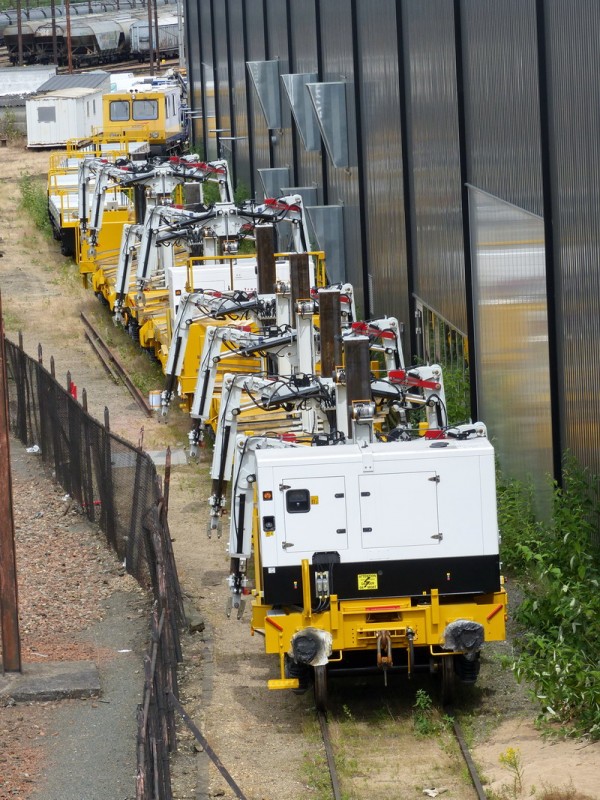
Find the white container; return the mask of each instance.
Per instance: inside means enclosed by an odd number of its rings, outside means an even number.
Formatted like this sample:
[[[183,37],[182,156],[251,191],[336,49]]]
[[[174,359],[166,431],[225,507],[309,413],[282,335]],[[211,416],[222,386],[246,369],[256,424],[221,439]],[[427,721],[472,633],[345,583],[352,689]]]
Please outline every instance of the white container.
[[[28,147],[33,148],[56,147],[64,146],[69,139],[91,137],[94,128],[102,128],[102,96],[109,89],[110,79],[108,75],[106,87],[92,89],[83,87],[74,87],[37,95],[27,100],[26,105]]]

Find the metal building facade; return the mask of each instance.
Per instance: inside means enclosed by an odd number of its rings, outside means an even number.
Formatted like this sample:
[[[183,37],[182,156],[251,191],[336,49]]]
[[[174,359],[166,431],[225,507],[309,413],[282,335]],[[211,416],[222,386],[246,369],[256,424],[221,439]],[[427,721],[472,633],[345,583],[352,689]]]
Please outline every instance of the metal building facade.
[[[596,144],[600,118],[594,87],[600,66],[600,5],[594,0],[386,0],[187,0],[189,69],[193,108],[202,111],[206,92],[198,83],[214,79],[220,152],[231,160],[235,180],[258,199],[273,191],[302,190],[309,204],[337,210],[323,225],[338,225],[342,246],[334,274],[355,284],[361,315],[395,314],[406,325],[405,348],[416,347],[415,309],[425,308],[469,340],[468,359],[476,369],[477,409],[497,441],[502,460],[514,473],[555,471],[561,451],[571,449],[583,463],[600,469],[600,434],[594,420],[600,400],[584,380],[600,359],[600,278],[598,274],[600,155]],[[310,93],[314,116],[303,124],[290,93],[291,84]],[[195,120],[196,137],[204,141],[207,126],[202,118]],[[268,91],[259,84],[274,79]]]

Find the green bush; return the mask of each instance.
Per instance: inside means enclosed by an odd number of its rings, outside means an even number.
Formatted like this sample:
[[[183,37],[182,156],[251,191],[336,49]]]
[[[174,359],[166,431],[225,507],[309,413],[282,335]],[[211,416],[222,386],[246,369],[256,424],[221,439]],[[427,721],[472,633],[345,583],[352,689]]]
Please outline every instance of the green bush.
[[[19,178],[19,186],[21,194],[21,207],[30,214],[35,224],[47,237],[52,237],[52,228],[48,214],[48,203],[46,189],[29,174],[25,173]]]
[[[23,135],[19,130],[17,126],[15,113],[9,109],[5,109],[0,117],[0,138],[9,140],[11,142],[23,137]]]
[[[548,523],[536,523],[532,518],[530,490],[513,482],[499,483],[499,519],[503,541],[501,557],[527,579],[526,597],[517,610],[516,618],[523,630],[513,668],[517,677],[531,683],[542,708],[542,717],[560,724],[567,733],[600,739],[600,554],[597,543],[598,527],[598,477],[579,467],[571,457],[564,462],[562,486],[553,485],[552,518]]]

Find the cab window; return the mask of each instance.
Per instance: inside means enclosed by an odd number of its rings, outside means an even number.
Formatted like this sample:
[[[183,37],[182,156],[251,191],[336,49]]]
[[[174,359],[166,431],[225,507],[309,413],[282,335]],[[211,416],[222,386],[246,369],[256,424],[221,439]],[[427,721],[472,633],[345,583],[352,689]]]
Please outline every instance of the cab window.
[[[157,100],[133,100],[133,120],[137,121],[148,120],[154,120],[158,119],[158,104]]]
[[[110,121],[128,121],[130,118],[130,108],[129,101],[123,100],[118,101],[110,101]]]

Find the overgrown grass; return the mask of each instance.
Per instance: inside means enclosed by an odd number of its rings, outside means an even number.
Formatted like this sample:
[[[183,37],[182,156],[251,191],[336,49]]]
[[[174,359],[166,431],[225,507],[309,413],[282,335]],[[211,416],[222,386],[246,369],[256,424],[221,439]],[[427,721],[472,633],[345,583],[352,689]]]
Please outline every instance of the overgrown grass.
[[[511,665],[517,677],[530,683],[542,708],[541,719],[557,723],[563,732],[572,735],[585,735],[594,740],[600,739],[600,550],[597,542],[600,505],[598,498],[599,477],[580,467],[571,457],[564,462],[562,487],[553,485],[551,518],[549,522],[536,522],[532,510],[532,489],[515,481],[499,482],[498,500],[503,559],[506,565],[523,579],[526,590],[525,598],[515,615],[523,630],[518,646],[518,655]]]
[[[17,126],[15,113],[9,109],[5,109],[0,116],[0,138],[8,140],[12,142],[24,138],[24,135]]]
[[[41,185],[34,177],[27,173],[23,173],[19,179],[19,187],[21,194],[21,206],[31,217],[37,228],[47,237],[52,237],[52,229],[48,215],[48,211],[46,187]]]
[[[458,424],[469,421],[471,417],[470,392],[470,379],[469,370],[466,365],[455,365],[449,366],[443,366],[443,377],[446,399],[448,420],[450,424]]]

